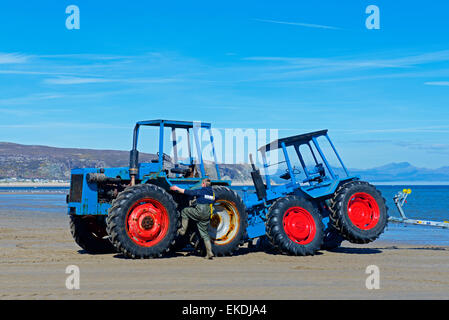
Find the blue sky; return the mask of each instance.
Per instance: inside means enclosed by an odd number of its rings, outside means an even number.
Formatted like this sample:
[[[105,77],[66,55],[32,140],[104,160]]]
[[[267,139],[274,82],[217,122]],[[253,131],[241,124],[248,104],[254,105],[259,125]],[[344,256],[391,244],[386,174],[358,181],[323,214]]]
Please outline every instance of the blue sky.
[[[449,4],[445,1],[319,1],[221,1],[128,1],[69,1],[31,1],[24,3],[4,3],[0,12],[0,141],[68,147],[130,150],[132,125],[138,120],[159,118],[209,121],[217,128],[277,128],[281,137],[327,128],[348,167],[369,168],[391,162],[409,161],[415,166],[434,168],[449,165],[449,23],[447,19]],[[380,8],[380,30],[369,30],[365,28],[366,7],[373,4]],[[80,8],[80,30],[67,30],[65,7],[73,4]]]

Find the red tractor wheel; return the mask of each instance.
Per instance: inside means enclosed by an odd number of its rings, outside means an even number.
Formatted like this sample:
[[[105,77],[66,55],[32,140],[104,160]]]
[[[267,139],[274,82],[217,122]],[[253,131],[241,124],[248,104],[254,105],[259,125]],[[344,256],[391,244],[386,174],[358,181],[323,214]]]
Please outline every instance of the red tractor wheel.
[[[130,187],[121,192],[112,203],[107,220],[107,230],[112,242],[117,249],[126,256],[132,258],[143,258],[160,257],[170,251],[173,246],[179,224],[179,214],[172,196],[163,189],[157,186],[149,184],[144,184]]]
[[[290,239],[296,243],[304,245],[308,244],[314,240],[316,233],[316,225],[312,215],[305,209],[296,205],[295,207],[290,207],[285,213],[283,219],[283,226],[286,233]]]
[[[331,210],[330,217],[333,227],[347,240],[354,243],[368,243],[373,241],[378,238],[385,228],[388,220],[387,213],[388,209],[385,204],[385,200],[380,193],[374,186],[362,181],[353,181],[339,187],[331,201]]]
[[[354,225],[363,230],[369,230],[375,227],[379,221],[380,217],[380,210],[378,205],[376,201],[373,196],[368,193],[363,192],[359,192],[352,195],[349,200],[347,204],[347,210],[349,218]]]
[[[323,224],[317,208],[309,201],[303,198],[291,195],[293,196],[287,196],[278,200],[270,207],[266,227],[267,236],[273,246],[283,253],[293,255],[313,255],[316,251],[320,250],[323,240]]]
[[[159,201],[149,198],[144,199],[140,199],[133,204],[129,210],[127,216],[126,230],[132,241],[141,246],[148,247],[154,246],[162,240],[166,235],[169,228],[169,216],[166,209]]]

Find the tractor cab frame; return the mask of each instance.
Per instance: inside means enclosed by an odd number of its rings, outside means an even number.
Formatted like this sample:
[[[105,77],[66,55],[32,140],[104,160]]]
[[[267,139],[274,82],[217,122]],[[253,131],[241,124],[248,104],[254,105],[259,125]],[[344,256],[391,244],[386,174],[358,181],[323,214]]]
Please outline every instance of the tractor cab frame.
[[[140,121],[136,123],[133,134],[133,146],[130,155],[130,159],[129,172],[131,180],[131,184],[134,185],[136,179],[143,178],[139,173],[140,167],[138,157],[139,153],[137,149],[139,134],[139,129],[143,126],[150,126],[159,127],[159,141],[158,146],[159,150],[157,153],[158,158],[153,161],[148,166],[152,172],[151,178],[168,177],[169,173],[175,174],[175,179],[170,181],[187,181],[184,179],[189,178],[193,181],[197,181],[201,178],[209,177],[206,172],[202,153],[202,149],[199,134],[199,129],[204,129],[208,131],[212,148],[212,152],[214,160],[214,169],[217,180],[221,179],[215,151],[213,138],[210,123],[166,120],[150,120],[148,121]],[[179,130],[186,130],[187,136],[188,157],[187,162],[180,161],[178,153],[178,144],[176,132],[177,128]],[[171,129],[171,133],[173,152],[173,161],[174,167],[168,170],[164,167],[164,163],[171,160],[169,156],[164,153],[164,134],[165,128]],[[197,153],[197,163],[195,163],[192,153],[192,143],[191,135],[193,135],[195,146]]]
[[[265,173],[266,187],[267,190],[274,190],[277,188],[272,185],[271,180],[272,175],[270,175],[268,170],[271,165],[267,163],[267,153],[281,148],[287,167],[286,172],[279,177],[289,182],[284,187],[291,188],[295,188],[299,186],[304,193],[313,198],[318,198],[332,194],[341,182],[347,180],[358,179],[358,176],[351,176],[348,171],[330,138],[328,135],[328,130],[319,131],[293,136],[276,140],[260,148]],[[325,137],[332,149],[344,172],[344,176],[340,177],[327,159],[325,154],[318,141],[321,136]],[[297,175],[300,171],[293,164],[294,159],[291,158],[287,150],[288,147],[293,148],[305,175],[305,179],[298,180]],[[313,168],[308,167],[305,161],[304,156],[300,150],[300,146],[306,146],[313,159]]]

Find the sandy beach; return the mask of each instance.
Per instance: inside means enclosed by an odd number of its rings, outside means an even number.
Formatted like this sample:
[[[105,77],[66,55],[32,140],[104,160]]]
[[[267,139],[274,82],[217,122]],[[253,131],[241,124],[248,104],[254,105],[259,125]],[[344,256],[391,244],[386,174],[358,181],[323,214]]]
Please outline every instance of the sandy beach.
[[[83,252],[73,241],[68,228],[68,217],[59,214],[41,212],[35,215],[15,213],[11,216],[3,209],[0,216],[0,299],[220,299],[449,299],[449,247],[436,247],[409,245],[377,241],[368,245],[355,245],[344,242],[342,247],[334,252],[324,251],[315,256],[295,257],[271,254],[243,247],[236,256],[219,258],[209,261],[182,253],[175,257],[147,260],[125,260],[120,254],[90,255]],[[68,290],[64,284],[68,276],[65,272],[68,265],[77,265],[80,270],[80,290]],[[368,276],[365,272],[368,265],[378,265],[380,272],[380,289],[368,290],[364,282]]]

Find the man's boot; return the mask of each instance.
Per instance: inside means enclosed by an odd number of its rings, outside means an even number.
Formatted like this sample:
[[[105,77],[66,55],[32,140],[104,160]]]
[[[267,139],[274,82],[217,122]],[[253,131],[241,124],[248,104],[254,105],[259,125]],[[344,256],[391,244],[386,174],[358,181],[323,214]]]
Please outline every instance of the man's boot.
[[[209,259],[212,260],[214,255],[212,251],[212,247],[211,242],[210,240],[204,240],[206,249],[206,254],[205,259]]]
[[[182,228],[178,229],[178,234],[182,236],[184,236],[187,230],[189,220],[188,219],[183,217],[181,221],[181,227]]]

